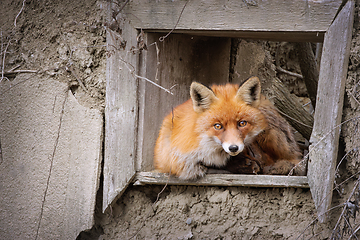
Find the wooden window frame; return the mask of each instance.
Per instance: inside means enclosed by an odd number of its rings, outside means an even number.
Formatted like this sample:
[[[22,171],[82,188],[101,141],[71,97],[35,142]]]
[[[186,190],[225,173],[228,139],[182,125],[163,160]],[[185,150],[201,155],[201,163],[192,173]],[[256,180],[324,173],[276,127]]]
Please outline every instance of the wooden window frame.
[[[107,32],[107,44],[108,54],[106,74],[105,143],[103,203],[103,212],[121,195],[129,184],[157,184],[264,187],[310,187],[320,221],[325,222],[331,202],[337,156],[345,86],[350,48],[355,5],[354,0],[345,2],[341,0],[325,1],[302,1],[292,0],[285,3],[281,0],[252,2],[231,0],[225,1],[210,0],[204,1],[150,1],[126,1],[114,20],[114,6],[108,5],[108,18],[110,23]],[[138,158],[141,154],[142,145],[141,140],[144,136],[142,117],[143,111],[142,97],[145,92],[146,72],[146,54],[136,52],[147,39],[147,33],[183,33],[201,36],[248,38],[266,40],[298,42],[323,42],[323,48],[318,85],[317,100],[310,150],[307,176],[290,176],[223,174],[210,174],[197,181],[182,181],[164,174],[140,171],[145,168]]]

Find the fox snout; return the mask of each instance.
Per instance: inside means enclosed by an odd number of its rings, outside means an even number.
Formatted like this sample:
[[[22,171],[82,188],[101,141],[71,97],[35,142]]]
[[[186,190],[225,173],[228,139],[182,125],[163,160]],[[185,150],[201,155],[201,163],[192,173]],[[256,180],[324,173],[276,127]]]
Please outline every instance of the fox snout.
[[[238,150],[239,149],[237,145],[230,145],[229,148],[230,152],[232,152],[236,153]]]
[[[234,156],[238,155],[239,153],[243,151],[244,147],[244,144],[242,144],[228,143],[224,142],[222,145],[223,148],[229,155]]]

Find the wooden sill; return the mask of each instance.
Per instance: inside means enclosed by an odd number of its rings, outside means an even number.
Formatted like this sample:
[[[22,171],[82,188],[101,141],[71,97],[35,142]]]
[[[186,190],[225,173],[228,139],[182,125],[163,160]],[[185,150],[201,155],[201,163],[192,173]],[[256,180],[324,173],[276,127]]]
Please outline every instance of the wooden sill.
[[[134,185],[141,185],[150,184],[163,185],[167,184],[172,185],[187,185],[210,186],[234,186],[257,187],[288,187],[305,188],[309,188],[307,176],[290,176],[268,175],[254,175],[232,174],[208,174],[203,178],[196,180],[191,181],[187,180],[181,180],[176,177],[167,175],[169,174],[150,172],[138,172],[135,177],[134,181]]]

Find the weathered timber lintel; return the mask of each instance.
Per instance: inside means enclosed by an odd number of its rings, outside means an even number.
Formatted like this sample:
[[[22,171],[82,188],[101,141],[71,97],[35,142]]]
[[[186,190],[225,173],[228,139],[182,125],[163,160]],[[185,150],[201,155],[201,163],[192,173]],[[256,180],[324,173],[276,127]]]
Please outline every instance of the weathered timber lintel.
[[[253,38],[250,34],[255,33],[254,38],[263,39],[261,35],[267,35],[267,39],[274,37],[279,40],[284,41],[303,41],[321,42],[325,33],[332,22],[342,2],[341,0],[329,1],[302,1],[292,0],[284,4],[282,0],[264,1],[259,1],[253,5],[246,4],[245,2],[233,0],[223,1],[212,0],[202,1],[167,1],[163,0],[155,1],[131,1],[124,7],[123,12],[134,28],[141,29],[145,31],[166,32],[175,29],[175,32],[196,34],[197,33],[208,36],[215,34],[215,36]]]
[[[215,30],[198,30],[178,29],[172,30],[172,34],[187,34],[200,36],[217,37],[223,37],[238,38],[249,39],[264,40],[275,41],[298,42],[316,42],[320,43],[323,42],[325,33],[324,31],[308,32],[299,32],[295,31],[291,32],[279,31],[237,31]],[[171,29],[145,29],[144,32],[157,33],[164,33],[165,36]]]

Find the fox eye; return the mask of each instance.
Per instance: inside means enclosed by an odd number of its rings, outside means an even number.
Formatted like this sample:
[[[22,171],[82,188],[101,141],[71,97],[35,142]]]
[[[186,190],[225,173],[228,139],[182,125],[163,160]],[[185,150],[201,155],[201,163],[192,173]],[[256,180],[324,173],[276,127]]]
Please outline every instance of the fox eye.
[[[247,121],[239,121],[238,124],[239,127],[243,127],[247,125]]]
[[[218,123],[214,124],[215,131],[216,130],[220,130],[224,127],[219,123]]]

